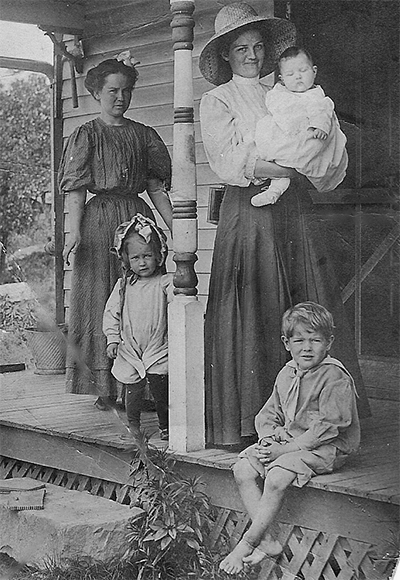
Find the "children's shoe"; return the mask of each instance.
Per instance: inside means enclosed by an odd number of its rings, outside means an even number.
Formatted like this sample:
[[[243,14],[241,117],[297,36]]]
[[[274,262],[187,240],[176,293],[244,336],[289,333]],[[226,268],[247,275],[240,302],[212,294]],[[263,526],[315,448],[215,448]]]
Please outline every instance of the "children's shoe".
[[[168,429],[162,429],[164,430],[160,430],[160,439],[163,441],[168,441],[169,439],[169,433]]]

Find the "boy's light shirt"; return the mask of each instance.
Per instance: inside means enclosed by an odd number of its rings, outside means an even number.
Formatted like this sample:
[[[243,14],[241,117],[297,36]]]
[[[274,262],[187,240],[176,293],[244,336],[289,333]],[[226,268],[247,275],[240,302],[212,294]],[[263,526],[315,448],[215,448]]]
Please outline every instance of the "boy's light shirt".
[[[287,402],[289,392],[296,378],[297,365],[294,360],[289,361],[279,373],[271,396],[255,418],[255,425],[259,438],[273,437],[283,442],[295,441],[300,449],[312,450],[323,444],[332,443],[345,454],[353,453],[358,448],[360,441],[360,430],[356,402],[356,390],[351,375],[339,360],[327,355],[320,364],[302,373],[301,381],[297,380],[298,388],[294,417],[289,416]],[[334,373],[334,368],[341,371]]]

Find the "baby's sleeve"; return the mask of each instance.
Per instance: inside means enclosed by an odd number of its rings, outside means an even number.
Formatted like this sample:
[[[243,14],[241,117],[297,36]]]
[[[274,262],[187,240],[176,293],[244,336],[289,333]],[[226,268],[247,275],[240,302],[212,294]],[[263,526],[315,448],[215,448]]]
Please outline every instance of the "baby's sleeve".
[[[308,116],[310,124],[310,127],[320,129],[326,133],[329,134],[332,126],[332,122],[334,113],[334,103],[330,98],[325,96],[325,97],[310,102],[308,109]]]

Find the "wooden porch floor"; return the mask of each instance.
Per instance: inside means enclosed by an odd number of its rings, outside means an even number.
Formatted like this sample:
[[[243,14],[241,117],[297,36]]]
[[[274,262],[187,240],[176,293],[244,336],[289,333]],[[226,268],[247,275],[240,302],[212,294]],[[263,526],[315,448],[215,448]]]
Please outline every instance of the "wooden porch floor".
[[[35,456],[34,435],[46,436],[52,447],[45,452],[59,453],[58,464],[69,461],[65,451],[66,447],[56,447],[66,442],[104,450],[118,463],[129,465],[129,448],[120,436],[126,434],[124,413],[98,411],[93,405],[94,397],[87,395],[73,395],[64,393],[65,375],[35,375],[31,370],[0,374],[0,430],[8,435],[0,440],[0,454],[8,457],[9,449],[24,448],[29,440],[33,443],[31,453]],[[393,504],[393,509],[400,504],[399,475],[399,402],[370,399],[373,415],[363,426],[361,451],[342,469],[334,474],[316,477],[307,485],[314,488]],[[183,455],[176,455],[177,459],[190,463],[228,471],[236,459],[236,454],[214,449],[208,449]],[[141,418],[151,444],[164,445],[159,441],[155,413],[145,413]],[[65,464],[64,469],[68,471],[69,467]],[[22,438],[18,448],[18,438]],[[27,461],[25,457],[15,457]]]

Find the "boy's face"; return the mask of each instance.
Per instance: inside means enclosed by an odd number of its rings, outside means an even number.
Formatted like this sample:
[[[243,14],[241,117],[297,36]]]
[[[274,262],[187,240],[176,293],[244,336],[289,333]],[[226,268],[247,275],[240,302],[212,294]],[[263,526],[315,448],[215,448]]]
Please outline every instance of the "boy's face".
[[[140,236],[136,235],[127,239],[125,249],[131,270],[140,277],[151,277],[155,272],[159,264],[157,255],[154,251],[151,244],[147,244],[138,237]]]
[[[294,57],[283,59],[280,65],[280,76],[281,80],[287,89],[292,92],[305,92],[313,86],[317,70],[316,66],[312,65],[305,54],[301,53]]]
[[[294,328],[293,334],[290,338],[282,337],[286,350],[290,352],[294,360],[301,370],[308,370],[319,365],[326,356],[331,347],[333,340],[333,336],[328,340],[321,334],[302,324],[297,324]]]

